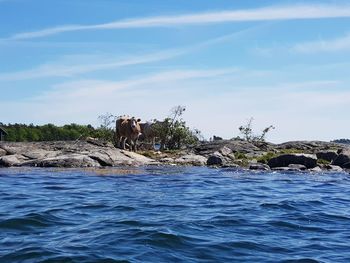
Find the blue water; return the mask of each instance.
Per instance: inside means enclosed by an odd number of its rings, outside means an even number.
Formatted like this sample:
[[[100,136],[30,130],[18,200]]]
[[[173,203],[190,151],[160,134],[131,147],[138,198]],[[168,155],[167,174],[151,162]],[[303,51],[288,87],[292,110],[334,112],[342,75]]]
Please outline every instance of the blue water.
[[[254,173],[227,169],[156,167],[152,168],[122,168],[91,170],[0,169],[0,262],[225,262],[350,262],[350,174]]]

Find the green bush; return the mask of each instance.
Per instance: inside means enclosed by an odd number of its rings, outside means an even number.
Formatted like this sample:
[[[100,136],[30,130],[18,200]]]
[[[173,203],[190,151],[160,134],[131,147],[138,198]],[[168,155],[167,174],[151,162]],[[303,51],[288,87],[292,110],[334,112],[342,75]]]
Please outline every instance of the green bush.
[[[260,163],[267,164],[269,160],[279,155],[273,152],[268,152],[262,156],[258,158],[257,159],[258,162]]]

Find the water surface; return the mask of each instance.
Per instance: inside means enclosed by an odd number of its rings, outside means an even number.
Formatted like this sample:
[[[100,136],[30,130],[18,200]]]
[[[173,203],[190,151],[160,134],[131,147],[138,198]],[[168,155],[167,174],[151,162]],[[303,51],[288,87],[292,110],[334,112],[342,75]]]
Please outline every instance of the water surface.
[[[173,167],[154,167],[150,168],[123,168],[88,170],[68,169],[64,170],[50,169],[0,169],[0,262],[350,262],[350,178],[348,174],[261,173],[224,169]]]

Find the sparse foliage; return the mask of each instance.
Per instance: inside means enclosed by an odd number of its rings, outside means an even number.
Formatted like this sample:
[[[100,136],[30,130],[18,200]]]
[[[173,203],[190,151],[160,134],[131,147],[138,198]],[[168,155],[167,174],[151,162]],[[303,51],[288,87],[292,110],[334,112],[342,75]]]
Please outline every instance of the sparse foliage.
[[[185,145],[192,145],[199,141],[200,131],[198,130],[191,131],[189,127],[186,126],[186,122],[181,118],[186,109],[184,106],[177,106],[172,108],[170,116],[166,118],[160,122],[155,122],[154,128],[160,140],[161,144],[161,150],[168,149],[181,149]]]
[[[239,130],[243,136],[244,139],[249,142],[264,142],[266,137],[266,134],[271,130],[276,128],[272,125],[269,126],[264,129],[260,135],[257,135],[253,133],[252,124],[254,119],[253,118],[249,118],[251,119],[248,119],[247,124],[239,127]]]
[[[112,141],[114,137],[114,130],[113,132],[115,121],[115,117],[113,114],[109,113],[106,113],[99,116],[98,117],[99,123],[100,121],[100,126],[98,130],[97,136],[100,140],[101,139],[108,141]]]

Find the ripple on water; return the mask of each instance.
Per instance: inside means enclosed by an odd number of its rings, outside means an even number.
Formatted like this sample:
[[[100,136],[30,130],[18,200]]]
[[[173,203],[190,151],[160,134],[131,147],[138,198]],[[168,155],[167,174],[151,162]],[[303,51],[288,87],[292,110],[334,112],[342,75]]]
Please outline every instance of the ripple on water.
[[[0,262],[187,262],[343,262],[350,263],[349,238],[350,211],[348,207],[350,192],[350,181],[345,174],[315,176],[293,173],[252,172],[233,169],[216,169],[185,167],[141,167],[135,168],[88,170],[48,170],[44,169],[20,170],[2,169],[0,177]]]
[[[10,218],[0,221],[0,229],[24,230],[31,231],[49,227],[57,225],[64,225],[65,223],[62,219],[47,212],[42,212],[44,213],[31,213],[13,218]]]

